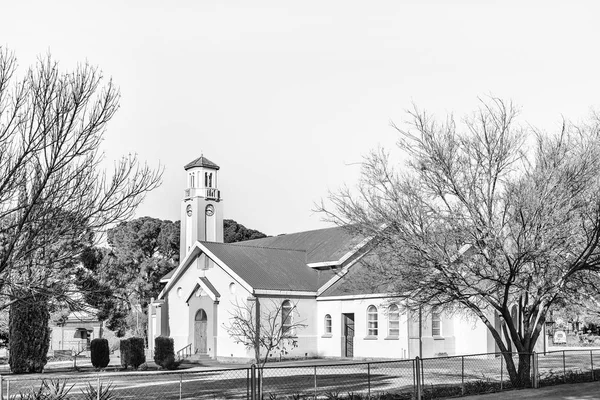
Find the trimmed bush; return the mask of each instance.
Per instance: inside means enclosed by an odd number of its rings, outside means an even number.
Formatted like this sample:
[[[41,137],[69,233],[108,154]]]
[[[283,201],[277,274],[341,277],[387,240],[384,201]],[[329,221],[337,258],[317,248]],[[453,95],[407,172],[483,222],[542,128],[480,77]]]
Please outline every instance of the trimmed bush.
[[[141,365],[146,362],[145,351],[145,339],[138,337],[132,337],[128,339],[130,344],[130,357],[129,364],[133,366],[136,369]]]
[[[109,353],[110,353],[108,340],[103,338],[96,338],[91,341],[91,348],[90,346],[91,354],[91,361],[92,365],[96,368],[105,368],[108,366],[110,359]]]
[[[47,297],[34,293],[32,299],[27,301],[18,300],[11,304],[9,308],[9,326],[8,326],[10,341],[9,363],[11,371],[16,374],[19,373],[40,373],[46,364],[50,341],[50,330],[48,325],[50,320],[49,303]],[[26,298],[30,293],[24,292],[18,294]]]
[[[121,339],[120,342],[120,347],[119,345],[120,352],[121,364],[123,368],[127,368],[130,365],[132,365],[131,360],[131,347],[129,339]]]
[[[156,364],[166,369],[175,369],[178,367],[179,363],[175,361],[174,346],[174,342],[172,338],[163,336],[155,337],[154,360]]]

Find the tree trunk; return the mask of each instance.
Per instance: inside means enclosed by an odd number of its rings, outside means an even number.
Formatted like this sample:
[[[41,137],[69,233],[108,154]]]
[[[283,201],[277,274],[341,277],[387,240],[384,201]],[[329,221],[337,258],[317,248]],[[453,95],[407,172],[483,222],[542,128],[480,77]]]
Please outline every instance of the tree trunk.
[[[517,353],[505,352],[503,356],[505,360],[507,370],[511,383],[514,388],[524,388],[531,387],[531,359],[532,355],[528,353],[518,353],[518,365],[515,365],[513,356],[517,356]]]
[[[10,368],[13,373],[38,373],[42,371],[47,361],[47,355],[49,348],[50,335],[49,322],[50,316],[48,302],[46,298],[37,294],[34,298],[30,297],[23,300],[19,300],[11,304],[9,316],[9,343],[10,347],[9,356],[9,362]]]

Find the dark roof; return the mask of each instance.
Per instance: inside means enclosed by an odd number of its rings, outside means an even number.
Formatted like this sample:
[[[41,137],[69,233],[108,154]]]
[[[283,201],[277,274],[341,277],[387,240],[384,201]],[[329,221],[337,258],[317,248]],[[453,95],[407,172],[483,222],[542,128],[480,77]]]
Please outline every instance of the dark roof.
[[[210,242],[202,242],[203,245],[251,286],[255,289],[299,291],[316,291],[333,276],[331,271],[317,271],[307,266],[306,261],[307,252],[293,249],[283,249],[254,246],[249,246],[245,244],[229,244]]]
[[[210,168],[218,170],[220,169],[220,167],[202,155],[200,157],[185,165],[184,169],[187,170],[196,167],[203,167]]]
[[[306,258],[305,263],[332,262],[337,261],[354,248],[359,243],[362,241],[362,237],[354,236],[343,227],[328,228],[295,233],[244,241],[244,246],[256,246],[280,249],[301,250],[306,252]]]
[[[381,266],[378,262],[377,259],[369,254],[352,266],[346,275],[337,281],[323,292],[320,297],[372,294],[388,293],[393,292],[393,283],[382,281],[384,275],[380,270]]]

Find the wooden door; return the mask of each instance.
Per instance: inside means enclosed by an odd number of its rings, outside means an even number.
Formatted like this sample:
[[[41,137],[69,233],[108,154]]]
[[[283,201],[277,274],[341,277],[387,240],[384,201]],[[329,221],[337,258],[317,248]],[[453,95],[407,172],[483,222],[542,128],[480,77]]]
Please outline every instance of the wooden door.
[[[196,314],[195,321],[195,333],[194,337],[195,341],[195,353],[206,354],[207,352],[207,316],[204,310],[200,309]]]
[[[343,326],[344,332],[343,331],[344,337],[344,349],[343,353],[344,357],[353,357],[353,349],[354,335],[355,337],[354,330],[354,313],[348,314],[343,314],[343,318],[344,322]]]

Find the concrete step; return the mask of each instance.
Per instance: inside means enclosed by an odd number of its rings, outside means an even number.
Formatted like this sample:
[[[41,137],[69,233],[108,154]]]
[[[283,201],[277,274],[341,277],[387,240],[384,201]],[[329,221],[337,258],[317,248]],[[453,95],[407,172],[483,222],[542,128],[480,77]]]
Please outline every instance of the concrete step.
[[[194,354],[185,358],[184,360],[189,361],[215,361],[207,354]]]

